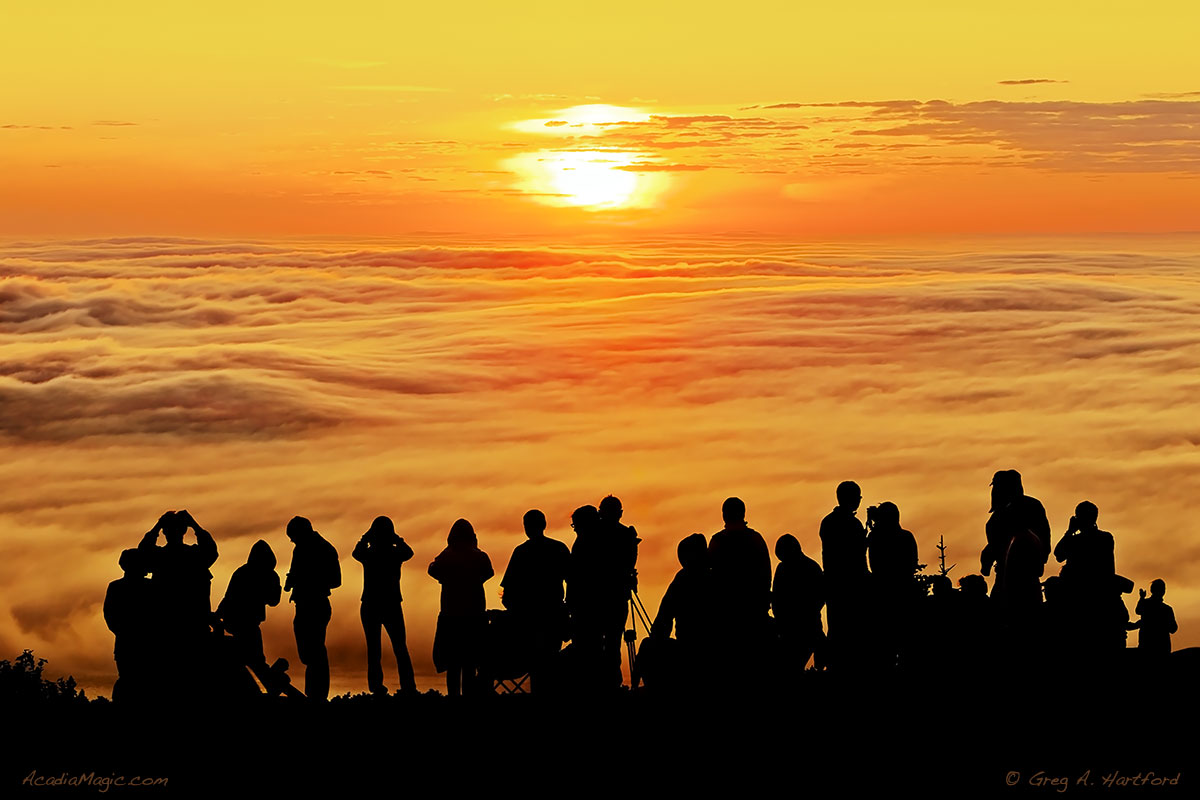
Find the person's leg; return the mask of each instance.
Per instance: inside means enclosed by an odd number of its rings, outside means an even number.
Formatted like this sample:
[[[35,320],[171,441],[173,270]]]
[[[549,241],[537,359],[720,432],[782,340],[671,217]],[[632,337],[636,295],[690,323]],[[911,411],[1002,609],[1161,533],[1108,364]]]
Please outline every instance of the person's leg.
[[[381,661],[381,621],[374,608],[369,603],[363,602],[360,609],[360,615],[366,641],[367,672],[368,688],[371,693],[385,693],[386,689],[383,680]]]
[[[402,608],[398,602],[393,608],[389,609],[387,615],[384,619],[384,624],[390,638],[398,669],[401,692],[412,693],[417,692],[413,667],[406,643],[406,632]]]
[[[293,625],[297,646],[297,653],[301,663],[305,665],[304,686],[304,694],[311,699],[326,700],[328,695],[329,671],[327,653],[325,647],[325,633],[330,617],[330,608],[327,600],[324,604],[314,601],[296,603],[296,612]]]
[[[462,674],[462,669],[459,664],[452,662],[447,665],[446,675],[447,687],[447,695],[450,697],[456,697],[460,695],[460,691]]]
[[[306,694],[309,698],[324,701],[328,699],[330,677],[328,656],[325,642],[327,629],[331,616],[331,606],[326,598],[314,611],[312,636],[313,640],[313,663],[306,666]]]

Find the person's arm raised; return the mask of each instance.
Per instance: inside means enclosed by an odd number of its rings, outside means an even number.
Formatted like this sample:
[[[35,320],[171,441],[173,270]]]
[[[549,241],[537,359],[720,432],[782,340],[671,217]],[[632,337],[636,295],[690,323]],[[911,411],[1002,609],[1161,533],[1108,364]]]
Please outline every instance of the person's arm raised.
[[[211,566],[218,559],[218,550],[215,540],[212,535],[198,524],[188,511],[182,509],[179,514],[193,530],[196,536],[200,554],[206,567]]]

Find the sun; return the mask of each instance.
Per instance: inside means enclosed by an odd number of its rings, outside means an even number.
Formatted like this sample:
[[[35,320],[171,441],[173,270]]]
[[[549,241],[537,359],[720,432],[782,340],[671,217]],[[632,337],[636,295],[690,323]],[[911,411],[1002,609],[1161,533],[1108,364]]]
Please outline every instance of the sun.
[[[644,154],[597,151],[542,151],[517,155],[506,162],[506,166],[521,177],[520,188],[539,201],[553,205],[582,207],[591,210],[603,210],[649,206],[661,189],[662,176],[639,171],[638,166],[646,161]]]

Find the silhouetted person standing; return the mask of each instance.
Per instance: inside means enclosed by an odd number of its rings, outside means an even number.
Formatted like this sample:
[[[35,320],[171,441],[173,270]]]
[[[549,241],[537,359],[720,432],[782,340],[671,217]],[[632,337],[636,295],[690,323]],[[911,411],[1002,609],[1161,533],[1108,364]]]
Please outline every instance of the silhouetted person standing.
[[[363,534],[352,553],[352,557],[363,565],[363,587],[360,614],[366,640],[368,688],[372,693],[386,695],[381,662],[381,630],[386,628],[397,663],[401,692],[416,695],[417,691],[411,659],[407,649],[400,583],[402,563],[412,558],[415,553],[395,531],[393,522],[386,515],[375,518],[367,532]]]
[[[854,481],[843,481],[836,489],[837,507],[821,521],[822,562],[826,586],[826,610],[828,626],[829,662],[835,668],[843,668],[862,663],[866,621],[865,609],[867,588],[866,537],[865,528],[855,515],[861,503],[861,488]]]
[[[987,544],[981,554],[982,574],[988,576],[995,565],[996,575],[992,596],[1002,602],[1007,587],[1006,565],[1009,558],[1009,550],[1014,538],[1020,534],[1029,533],[1033,538],[1022,536],[1022,541],[1017,550],[1017,561],[1021,567],[1037,573],[1016,575],[1018,596],[1028,589],[1032,577],[1040,577],[1050,553],[1050,526],[1043,505],[1035,498],[1025,495],[1020,474],[1015,469],[995,472],[991,486],[991,515],[986,525]],[[1038,569],[1032,563],[1035,556],[1040,556],[1043,569]]]
[[[747,526],[745,503],[738,498],[732,497],[723,502],[722,511],[725,527],[710,537],[708,553],[714,591],[716,634],[719,640],[717,658],[725,670],[732,671],[738,661],[743,659],[753,671],[762,668],[766,653],[772,572],[769,550],[762,535]]]
[[[157,663],[174,672],[186,685],[205,686],[203,677],[208,668],[211,606],[211,567],[218,557],[217,546],[211,534],[199,526],[186,510],[164,513],[154,528],[145,534],[138,547],[144,566],[151,574],[150,585],[155,605],[154,619],[155,637],[161,657]],[[197,543],[190,545],[182,541],[190,528],[194,533]],[[159,533],[163,535],[165,545],[155,546]]]
[[[880,666],[888,670],[895,666],[903,651],[908,650],[908,640],[911,635],[911,621],[916,614],[914,577],[918,564],[917,546],[914,535],[901,527],[899,509],[894,503],[885,502],[868,509],[868,522],[867,547],[871,581],[873,608],[872,618]]]
[[[268,543],[259,539],[251,548],[246,564],[235,570],[217,612],[227,631],[232,635],[238,659],[250,668],[268,690],[272,691],[275,678],[267,666],[260,627],[266,616],[266,607],[277,607],[281,599],[281,583],[276,568],[277,560]]]
[[[635,529],[622,523],[623,507],[617,496],[609,495],[599,502],[599,528],[604,555],[604,572],[598,606],[603,665],[612,674],[610,679],[617,686],[621,686],[621,654],[624,631],[632,592],[637,589],[636,565],[640,540]]]
[[[1117,622],[1113,612],[1118,604],[1124,609],[1123,601],[1114,589],[1115,567],[1115,546],[1112,534],[1098,528],[1098,508],[1091,502],[1085,501],[1078,504],[1067,531],[1054,549],[1055,560],[1065,563],[1060,572],[1062,583],[1062,619],[1072,629],[1071,635],[1076,645],[1089,654],[1112,649],[1115,642],[1114,632],[1121,630],[1120,645],[1124,648],[1123,631],[1125,620]]]
[[[572,514],[572,525],[577,535],[571,549],[571,570],[568,578],[567,601],[572,620],[572,646],[577,651],[585,685],[594,688],[616,687],[621,684],[621,651],[630,598],[636,582],[635,567],[639,540],[634,529],[620,523],[623,511],[619,500],[611,495],[602,500],[599,509],[590,505],[579,508]]]
[[[772,593],[772,607],[778,635],[783,670],[782,679],[785,685],[792,681],[814,655],[821,661],[820,651],[824,638],[821,611],[825,604],[825,589],[823,572],[819,564],[804,553],[798,539],[789,533],[776,540],[775,553],[780,562],[775,571]]]
[[[341,571],[336,548],[316,532],[307,518],[296,516],[287,524],[287,536],[295,544],[291,565],[285,580],[284,591],[291,591],[290,601],[297,606],[293,625],[296,638],[298,658],[305,666],[305,694],[309,699],[324,701],[328,699],[329,685],[329,663],[325,642],[327,627],[331,618],[330,593],[341,584]]]
[[[1115,545],[1113,535],[1098,528],[1098,508],[1092,502],[1082,501],[1076,508],[1075,513],[1071,518],[1068,529],[1054,549],[1054,556],[1058,562],[1066,562],[1061,571],[1062,578],[1069,584],[1076,584],[1094,591],[1093,586],[1109,583],[1115,572]]]
[[[494,569],[486,553],[479,549],[476,533],[469,521],[460,518],[452,526],[447,539],[447,546],[428,567],[428,574],[441,583],[441,609],[438,617],[433,656],[436,670],[447,673],[447,696],[459,696],[460,690],[465,694],[474,694],[480,690],[478,672],[482,653],[481,648],[487,622],[484,583],[494,576]]]
[[[154,684],[152,639],[154,602],[141,551],[129,548],[121,553],[119,564],[124,573],[122,578],[112,581],[108,586],[103,606],[103,616],[108,627],[115,635],[114,657],[118,672],[118,679],[113,688],[113,701],[140,704],[148,700]]]
[[[595,506],[585,505],[572,512],[571,526],[577,536],[571,546],[566,593],[566,603],[570,618],[570,637],[580,682],[585,689],[595,689],[602,685],[602,677],[607,660],[605,652],[605,636],[612,614],[612,588],[607,585],[609,552],[605,545],[599,511]]]
[[[1139,599],[1135,611],[1141,618],[1130,626],[1139,630],[1138,650],[1163,659],[1171,653],[1171,635],[1177,632],[1178,628],[1173,609],[1164,602],[1166,586],[1162,579],[1156,579],[1151,584],[1151,592],[1148,598],[1144,589],[1139,590]]]
[[[212,575],[209,569],[218,557],[217,546],[211,534],[199,526],[186,510],[164,513],[156,526],[145,534],[138,547],[145,567],[152,574],[151,583],[165,624],[187,630],[192,635],[207,633],[211,602],[210,596]],[[183,540],[189,528],[194,532],[197,544],[187,545]],[[159,532],[164,536],[165,546],[155,546]]]
[[[503,588],[502,603],[513,615],[515,626],[521,633],[531,669],[531,688],[536,694],[554,690],[555,661],[562,644],[567,623],[563,586],[570,568],[570,551],[563,542],[545,537],[546,517],[540,510],[533,509],[524,514],[523,525],[528,539],[514,549],[501,584]]]

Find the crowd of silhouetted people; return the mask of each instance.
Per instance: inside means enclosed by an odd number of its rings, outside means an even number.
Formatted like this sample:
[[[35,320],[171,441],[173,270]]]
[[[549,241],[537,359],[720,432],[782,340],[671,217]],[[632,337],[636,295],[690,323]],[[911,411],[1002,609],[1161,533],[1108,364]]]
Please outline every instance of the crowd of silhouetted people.
[[[819,522],[820,562],[805,553],[797,537],[786,533],[775,541],[775,574],[766,539],[747,524],[745,503],[732,497],[722,504],[723,528],[708,537],[696,532],[678,542],[679,566],[651,623],[637,594],[638,533],[623,522],[623,506],[613,495],[571,513],[572,547],[546,535],[547,517],[536,508],[523,515],[526,540],[514,549],[501,582],[503,610],[487,610],[484,585],[496,574],[469,521],[457,519],[427,573],[442,586],[432,658],[451,696],[490,693],[499,685],[543,695],[570,692],[603,693],[623,686],[622,649],[628,650],[631,683],[653,692],[703,692],[724,685],[756,682],[786,690],[806,668],[844,674],[968,672],[1036,652],[1040,663],[1107,663],[1126,651],[1128,630],[1138,630],[1138,654],[1147,665],[1166,660],[1177,625],[1161,579],[1140,592],[1132,622],[1123,598],[1135,585],[1117,573],[1113,535],[1099,528],[1097,506],[1082,501],[1056,544],[1043,505],[1024,491],[1019,473],[1011,469],[994,474],[980,574],[965,575],[954,584],[945,565],[925,575],[914,535],[901,526],[899,507],[887,501],[869,507],[860,522],[861,488],[849,480],[836,487],[837,506]],[[278,576],[276,556],[267,541],[256,541],[213,611],[210,588],[218,544],[187,511],[167,512],[119,562],[125,575],[108,586],[103,617],[116,637],[114,701],[147,704],[183,691],[213,699],[270,695],[326,700],[330,681],[325,635],[332,616],[330,595],[342,582],[338,551],[303,517],[293,517],[285,528],[294,549],[284,581]],[[397,662],[400,694],[417,695],[400,590],[401,565],[416,555],[387,516],[379,516],[351,552],[364,569],[360,613],[366,644],[366,686],[372,694],[388,694],[381,663],[382,633],[386,630]],[[304,667],[303,691],[293,686],[284,658],[268,664],[260,627],[285,592],[290,594],[297,654]],[[1050,556],[1063,565],[1058,575],[1046,576]],[[637,618],[647,635],[637,647]],[[990,595],[985,577],[995,573]],[[196,543],[183,542],[190,529]]]

